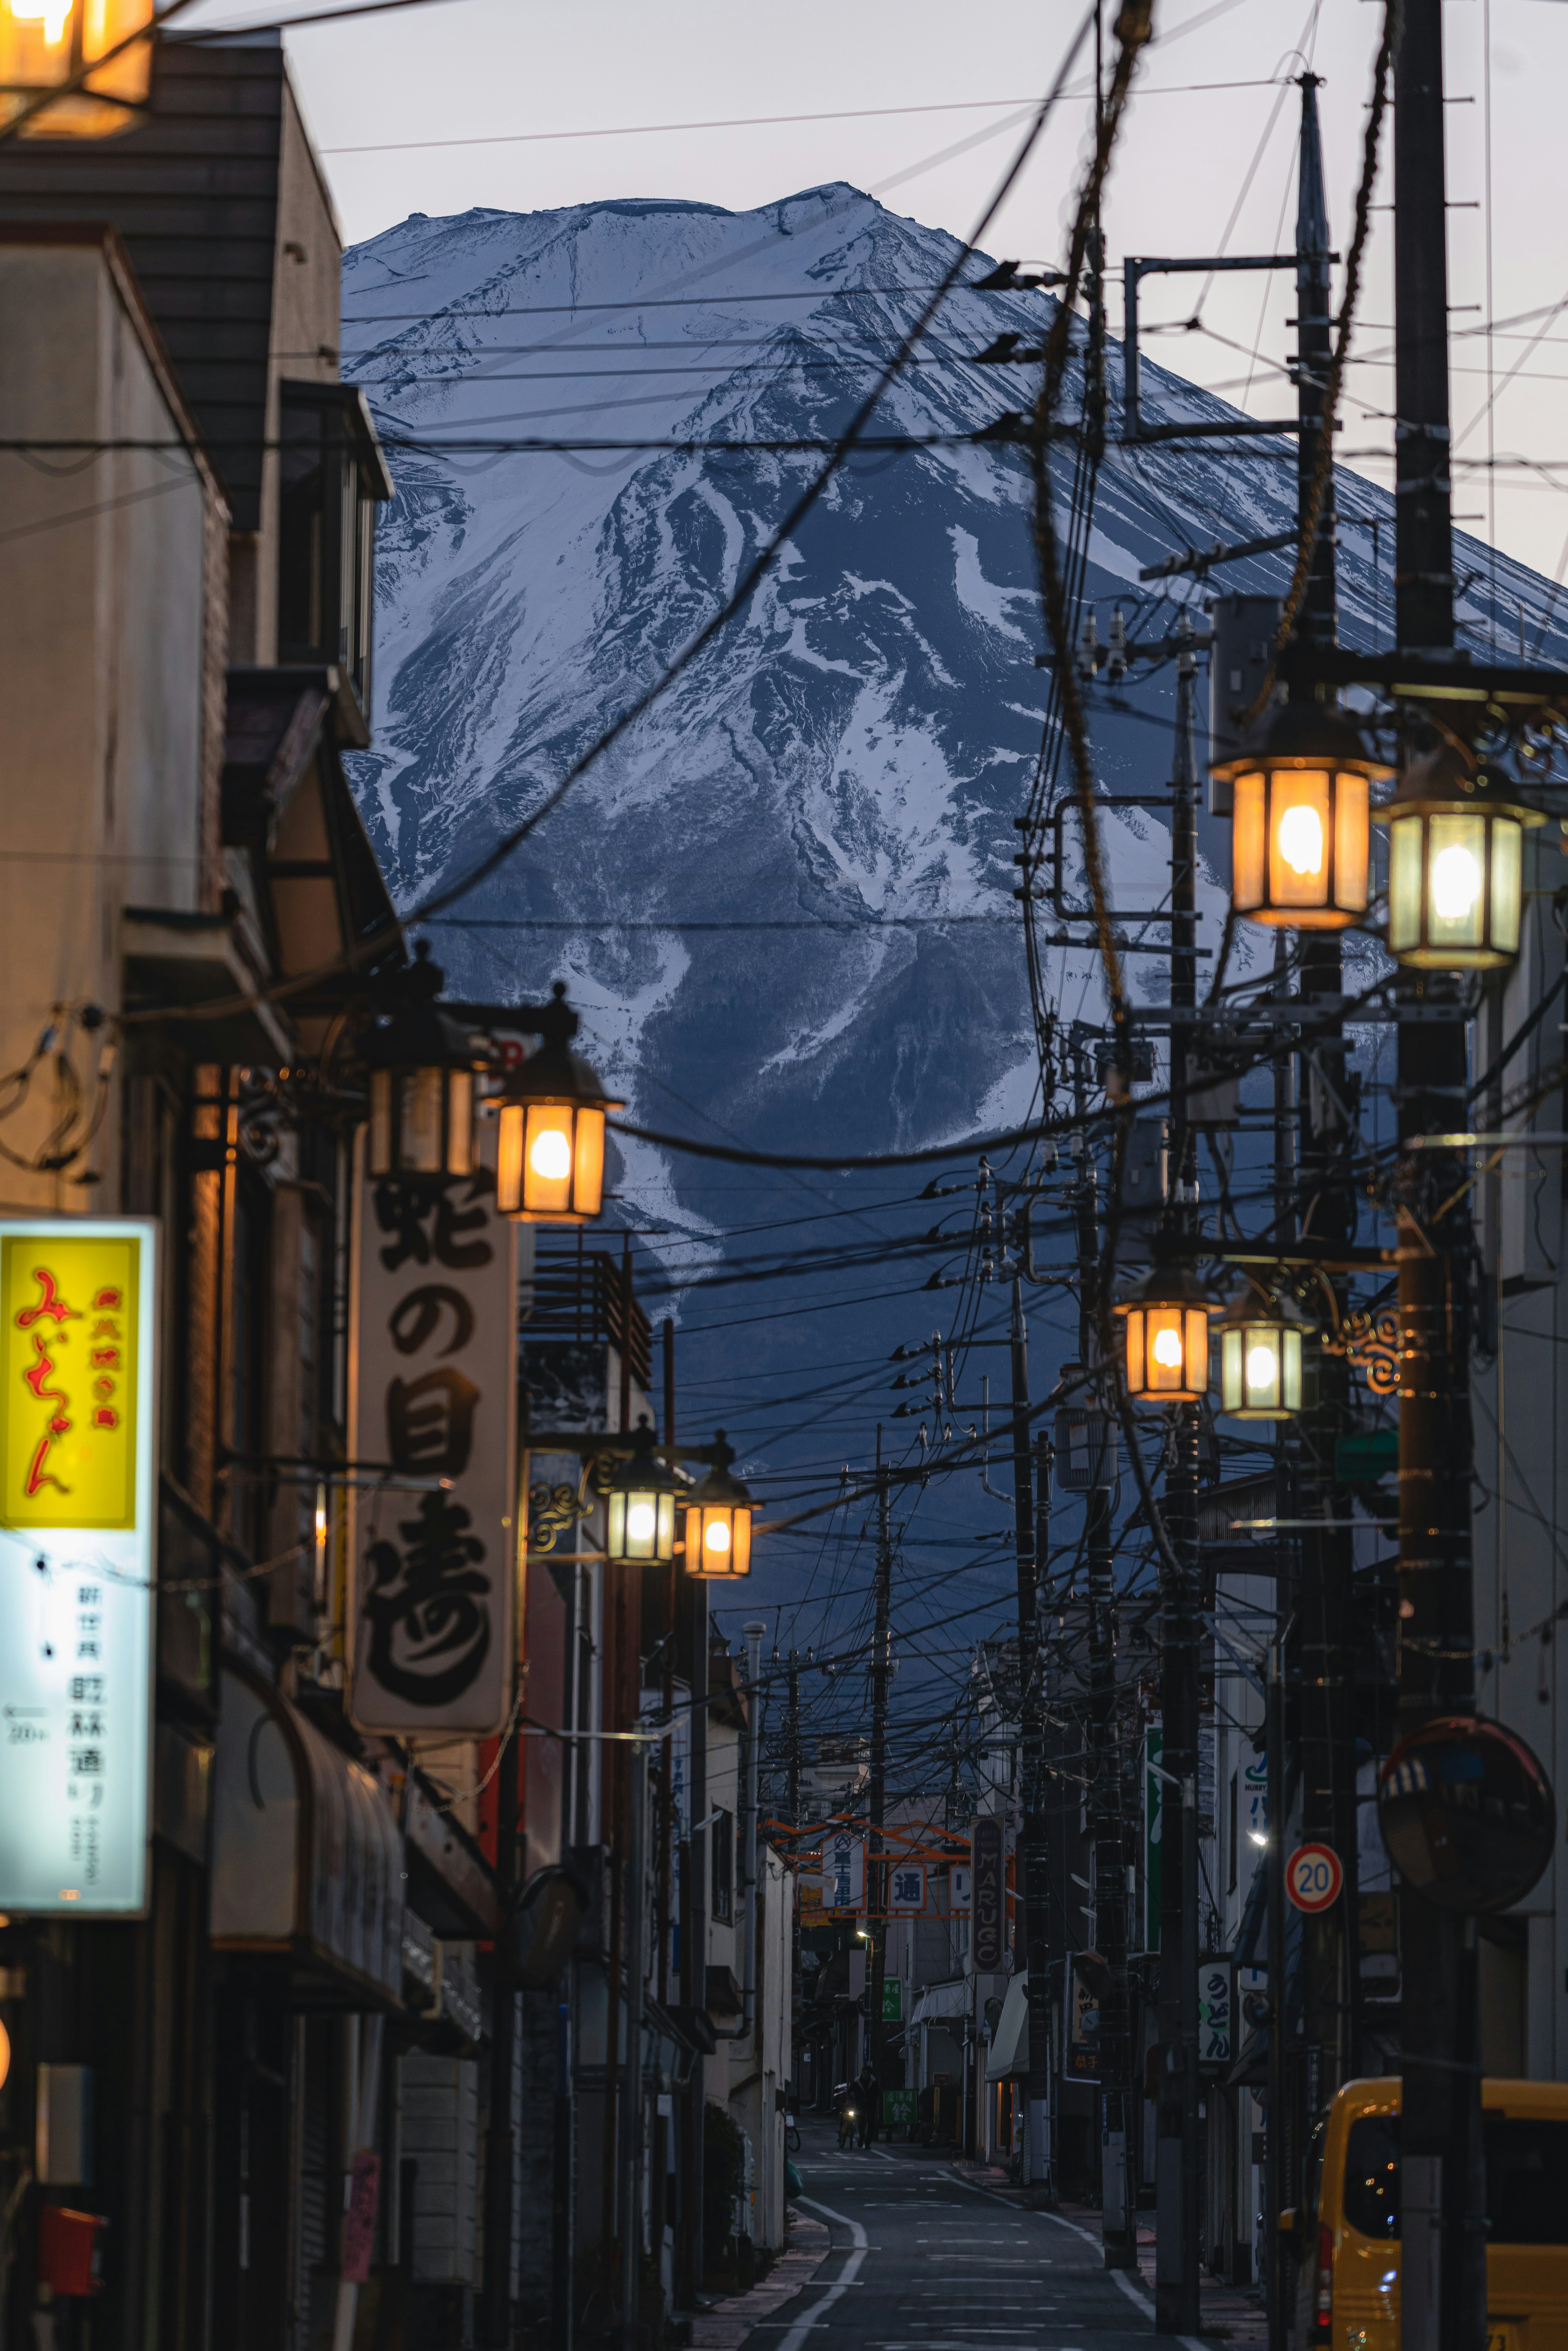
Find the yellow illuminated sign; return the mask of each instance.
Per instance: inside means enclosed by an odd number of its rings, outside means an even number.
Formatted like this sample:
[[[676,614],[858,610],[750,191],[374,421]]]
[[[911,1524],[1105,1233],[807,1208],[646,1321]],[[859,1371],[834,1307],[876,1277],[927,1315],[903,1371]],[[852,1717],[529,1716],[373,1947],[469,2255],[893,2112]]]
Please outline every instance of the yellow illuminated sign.
[[[25,1529],[130,1530],[135,1528],[141,1238],[133,1234],[59,1235],[34,1230],[0,1240],[0,1524]]]

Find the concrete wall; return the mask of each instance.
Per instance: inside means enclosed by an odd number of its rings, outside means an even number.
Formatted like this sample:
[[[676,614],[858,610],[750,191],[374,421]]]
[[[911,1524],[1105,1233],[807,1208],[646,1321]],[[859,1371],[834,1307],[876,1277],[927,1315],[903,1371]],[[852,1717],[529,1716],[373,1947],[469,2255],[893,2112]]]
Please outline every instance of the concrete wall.
[[[225,518],[213,478],[183,436],[179,408],[130,281],[102,242],[27,242],[19,231],[0,239],[0,438],[154,442],[156,448],[105,448],[68,460],[0,452],[5,562],[0,569],[0,1074],[22,1067],[56,1007],[120,1008],[121,910],[127,904],[193,911],[211,903],[217,862],[215,701],[224,657],[222,570],[213,548]],[[5,1162],[0,1194],[6,1206],[78,1213],[119,1206],[120,1117],[118,1088],[83,1159],[57,1174],[34,1174]],[[11,1089],[0,1087],[0,1141],[24,1159],[37,1155],[66,1106],[67,1081],[46,1061],[7,1116]],[[89,1105],[108,1034],[68,1027],[63,1040]]]
[[[1475,1645],[1483,1654],[1476,1682],[1479,1708],[1511,1726],[1540,1758],[1560,1801],[1568,1782],[1568,1728],[1558,1662],[1563,1628],[1552,1620],[1568,1594],[1568,1564],[1560,1531],[1565,1511],[1563,1350],[1568,1339],[1563,1148],[1509,1149],[1477,1190],[1487,1317],[1497,1330],[1496,1353],[1478,1353],[1475,1383]],[[1482,2032],[1486,2063],[1519,2063],[1531,2078],[1568,2079],[1568,1936],[1563,1916],[1562,1839],[1557,1839],[1545,1875],[1511,1915],[1483,1922]],[[1560,828],[1552,822],[1526,839],[1526,901],[1520,962],[1502,980],[1491,980],[1475,1034],[1473,1073],[1484,1076],[1563,971],[1564,946],[1551,899],[1568,879]],[[1505,1065],[1500,1092],[1477,1104],[1477,1128],[1562,1133],[1563,1088],[1549,1076],[1562,1057],[1567,1008],[1560,998]]]

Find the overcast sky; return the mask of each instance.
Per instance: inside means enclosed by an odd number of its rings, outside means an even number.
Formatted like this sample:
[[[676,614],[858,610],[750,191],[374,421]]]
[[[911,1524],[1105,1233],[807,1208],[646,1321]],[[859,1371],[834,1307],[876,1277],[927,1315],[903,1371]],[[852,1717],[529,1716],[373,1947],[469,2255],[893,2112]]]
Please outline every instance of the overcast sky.
[[[430,5],[287,34],[292,68],[350,241],[370,236],[414,210],[439,215],[477,205],[528,211],[613,197],[681,196],[744,210],[826,181],[847,180],[920,220],[967,235],[1005,166],[1030,102],[1051,83],[1082,0],[994,0],[961,12],[940,0],[794,0],[788,9],[744,0],[430,0]],[[1566,0],[1448,0],[1451,303],[1455,305],[1456,512],[1469,528],[1555,576],[1568,556],[1568,157],[1561,125],[1568,58]],[[1106,227],[1113,273],[1125,255],[1252,255],[1288,249],[1292,229],[1299,93],[1287,80],[1309,63],[1320,74],[1333,242],[1347,244],[1369,78],[1383,10],[1365,0],[1156,0],[1157,42],[1145,62],[1115,162]],[[1158,323],[1201,315],[1201,328],[1158,336],[1154,355],[1259,414],[1290,413],[1291,278],[1250,274],[1168,279],[1145,288],[1146,315]],[[1083,75],[985,242],[994,254],[1058,259],[1086,127]],[[1342,447],[1351,462],[1384,480],[1392,440],[1387,213],[1378,214]],[[259,21],[270,9],[204,0],[190,23]],[[1487,459],[1563,460],[1551,477]]]

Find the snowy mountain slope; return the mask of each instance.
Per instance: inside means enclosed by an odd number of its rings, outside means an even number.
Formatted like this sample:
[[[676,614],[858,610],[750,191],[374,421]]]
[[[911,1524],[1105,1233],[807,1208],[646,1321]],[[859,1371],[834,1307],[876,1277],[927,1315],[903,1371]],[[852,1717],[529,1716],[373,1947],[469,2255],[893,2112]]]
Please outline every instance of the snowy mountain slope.
[[[758,1146],[904,1148],[1023,1114],[1034,1079],[1015,905],[1012,822],[1039,756],[1045,696],[1022,452],[973,443],[852,459],[745,611],[497,874],[434,934],[453,986],[467,996],[537,993],[559,971],[584,1008],[594,1057],[647,1123],[687,1127],[698,1115]],[[344,360],[389,436],[740,441],[830,438],[842,429],[956,246],[841,184],[737,216],[704,204],[615,203],[534,214],[414,215],[348,256]],[[375,750],[354,764],[362,804],[403,904],[469,864],[550,789],[577,754],[706,621],[821,459],[711,446],[690,454],[399,451],[380,540]],[[1148,604],[1138,569],[1180,549],[1282,530],[1293,517],[1293,449],[1260,442],[1236,459],[1195,444],[1111,451],[1100,484],[1088,569],[1092,599]],[[1039,343],[1045,297],[956,294],[880,409],[873,432],[967,434],[1031,401],[1039,370],[973,363],[999,332]],[[1361,517],[1389,522],[1389,501],[1348,473],[1340,485],[1343,634],[1366,643],[1386,622],[1391,530],[1381,530],[1382,589]],[[1168,672],[1095,720],[1105,785],[1123,791],[1163,781],[1170,747]],[[1168,837],[1157,820],[1119,810],[1104,819],[1116,894],[1125,904],[1156,904],[1168,882]],[[639,1150],[626,1179],[643,1211],[700,1225],[705,1174]],[[1148,418],[1228,414],[1218,402],[1145,365]],[[1544,583],[1500,561],[1498,596],[1512,644],[1515,601],[1544,618]],[[1070,1014],[1098,1002],[1090,958],[1059,952],[1052,969]],[[1278,590],[1288,568],[1278,556],[1228,569],[1226,587]],[[1483,551],[1469,549],[1462,622],[1482,629]],[[1204,879],[1205,935],[1217,937],[1223,876]],[[1137,992],[1160,997],[1163,967],[1134,962]]]

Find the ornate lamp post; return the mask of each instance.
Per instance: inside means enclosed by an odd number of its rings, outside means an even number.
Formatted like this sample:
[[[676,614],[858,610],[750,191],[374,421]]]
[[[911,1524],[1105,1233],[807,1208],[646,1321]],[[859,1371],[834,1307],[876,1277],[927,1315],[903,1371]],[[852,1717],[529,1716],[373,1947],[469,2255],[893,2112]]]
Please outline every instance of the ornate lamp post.
[[[1221,1410],[1232,1418],[1281,1421],[1302,1409],[1306,1341],[1312,1337],[1312,1328],[1289,1300],[1267,1301],[1249,1283],[1232,1300],[1219,1323]]]
[[[543,1041],[507,1078],[498,1093],[497,1204],[502,1213],[528,1221],[580,1225],[599,1216],[602,1200],[605,1113],[624,1105],[608,1095],[591,1068],[570,1049],[580,1025],[578,1014],[565,1002],[565,983],[556,982],[550,1004],[531,1017],[531,1027]]]
[[[1209,1322],[1213,1306],[1195,1276],[1182,1269],[1157,1269],[1115,1311],[1124,1323],[1124,1376],[1127,1395],[1135,1405],[1160,1405],[1198,1403],[1207,1393],[1209,1383]]]
[[[633,1435],[632,1454],[615,1463],[606,1495],[606,1558],[614,1565],[670,1562],[674,1557],[678,1483],[672,1470],[660,1459],[647,1416],[643,1416]]]
[[[1409,765],[1390,800],[1376,813],[1390,830],[1388,951],[1402,964],[1424,969],[1448,970],[1493,967],[1512,962],[1520,948],[1523,831],[1544,821],[1543,813],[1529,805],[1509,781],[1488,771],[1469,753],[1446,743]]]
[[[471,1175],[474,1165],[474,1075],[478,1060],[473,1042],[456,1020],[438,1005],[444,975],[430,959],[427,942],[417,942],[414,964],[398,968],[382,984],[381,1008],[360,1050],[369,1074],[370,1109],[367,1172],[372,1180],[440,1179]]]
[[[714,1579],[746,1577],[749,1573],[753,1499],[745,1484],[729,1473],[735,1454],[720,1428],[707,1455],[714,1467],[685,1500],[685,1564],[688,1574]]]
[[[1371,756],[1357,730],[1336,707],[1316,703],[1286,703],[1273,707],[1251,744],[1211,770],[1233,788],[1232,898],[1236,912],[1259,924],[1301,929],[1343,929],[1359,921],[1366,911],[1369,893],[1370,783],[1395,771]]]

